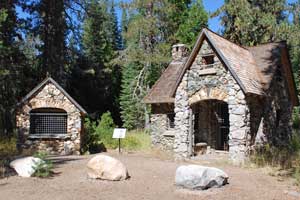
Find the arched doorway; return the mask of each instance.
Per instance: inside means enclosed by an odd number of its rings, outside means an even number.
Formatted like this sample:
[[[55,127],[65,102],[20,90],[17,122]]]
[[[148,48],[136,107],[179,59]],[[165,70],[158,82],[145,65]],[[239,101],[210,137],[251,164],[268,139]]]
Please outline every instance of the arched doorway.
[[[30,111],[30,135],[51,136],[63,135],[67,134],[67,113],[65,110],[56,108],[38,108]]]
[[[194,117],[193,123],[194,129],[193,139],[194,141],[194,146],[197,146],[197,144],[203,144],[213,149],[226,151],[228,150],[229,120],[229,114],[228,105],[226,102],[218,100],[211,99],[209,100],[204,100],[196,103],[192,105],[192,109]]]

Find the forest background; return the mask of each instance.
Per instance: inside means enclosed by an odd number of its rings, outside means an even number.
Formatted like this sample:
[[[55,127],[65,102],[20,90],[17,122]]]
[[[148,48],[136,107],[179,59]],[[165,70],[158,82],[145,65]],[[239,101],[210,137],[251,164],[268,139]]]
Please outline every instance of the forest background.
[[[144,128],[148,122],[150,109],[143,103],[142,99],[161,74],[171,60],[171,45],[178,43],[184,43],[191,49],[202,27],[209,27],[218,32],[226,38],[241,45],[251,46],[267,42],[286,40],[288,44],[291,61],[298,91],[300,91],[299,77],[300,53],[300,0],[245,0],[205,1],[205,7],[202,0],[138,0],[124,1],[102,0],[0,0],[0,135],[5,136],[13,135],[15,128],[15,109],[18,101],[47,76],[51,76],[66,89],[68,93],[88,111],[91,120],[97,120],[104,113],[109,111],[117,125],[130,129]],[[299,108],[295,108],[293,116],[294,122],[294,128],[299,128]]]

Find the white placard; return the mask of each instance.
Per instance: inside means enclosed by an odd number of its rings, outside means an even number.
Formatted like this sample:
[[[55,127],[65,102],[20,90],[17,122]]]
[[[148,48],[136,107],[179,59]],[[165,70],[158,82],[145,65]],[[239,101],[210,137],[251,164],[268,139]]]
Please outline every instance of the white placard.
[[[113,137],[111,138],[125,138],[126,130],[125,128],[115,128],[113,133]]]

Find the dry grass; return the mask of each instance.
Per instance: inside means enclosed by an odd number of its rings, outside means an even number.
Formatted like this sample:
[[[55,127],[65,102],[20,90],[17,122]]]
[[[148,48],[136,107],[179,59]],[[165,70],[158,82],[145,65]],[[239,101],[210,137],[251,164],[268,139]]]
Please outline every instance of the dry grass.
[[[295,132],[288,146],[284,148],[280,148],[274,147],[267,145],[260,149],[255,152],[250,158],[250,163],[247,164],[250,166],[264,169],[268,169],[268,174],[274,176],[283,178],[285,177],[287,178],[292,177],[296,180],[296,184],[300,185],[300,134]]]
[[[5,137],[0,137],[0,178],[2,178],[6,176],[6,175],[9,171],[8,166],[11,159],[18,154],[18,152],[16,146],[16,138],[14,137],[7,138]]]

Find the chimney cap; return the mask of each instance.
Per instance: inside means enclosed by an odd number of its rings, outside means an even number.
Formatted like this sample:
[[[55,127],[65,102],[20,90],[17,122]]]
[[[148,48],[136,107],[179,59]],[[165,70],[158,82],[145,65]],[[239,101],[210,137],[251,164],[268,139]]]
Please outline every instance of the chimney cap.
[[[180,43],[178,44],[174,44],[172,47],[172,59],[175,61],[183,60],[181,59],[185,57],[188,55],[188,50],[185,44],[180,44]]]
[[[186,47],[186,45],[181,43],[177,43],[179,44],[175,44],[171,47],[175,48],[173,47]]]

